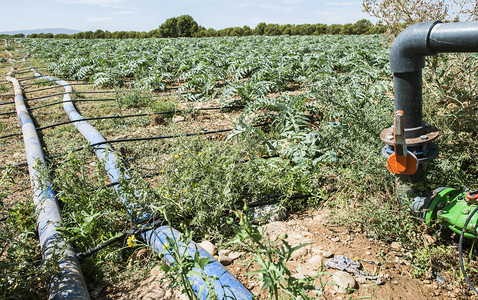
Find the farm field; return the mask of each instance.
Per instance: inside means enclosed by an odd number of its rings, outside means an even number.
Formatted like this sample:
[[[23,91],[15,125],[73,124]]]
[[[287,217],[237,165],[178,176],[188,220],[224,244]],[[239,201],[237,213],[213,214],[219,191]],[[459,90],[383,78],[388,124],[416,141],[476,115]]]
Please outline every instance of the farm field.
[[[428,228],[396,198],[394,177],[386,170],[379,133],[393,122],[393,87],[388,57],[391,40],[387,36],[369,35],[364,36],[306,36],[104,40],[18,39],[15,44],[1,43],[0,51],[0,72],[4,75],[12,68],[21,85],[36,127],[49,127],[40,130],[45,155],[49,158],[45,170],[61,203],[63,221],[61,232],[79,254],[135,226],[128,212],[133,206],[137,215],[148,213],[178,229],[197,242],[210,241],[220,249],[228,249],[239,256],[226,268],[262,300],[275,296],[270,282],[262,280],[273,273],[287,278],[278,293],[287,298],[307,297],[316,298],[355,298],[394,299],[399,295],[405,299],[470,298],[471,293],[459,272],[456,236]],[[45,297],[47,281],[56,266],[41,267],[41,255],[37,242],[35,217],[27,168],[21,165],[26,161],[23,142],[14,109],[12,84],[0,78],[1,217],[9,217],[0,223],[0,245],[1,270],[7,275],[1,279],[1,295],[22,298]],[[441,129],[440,156],[429,168],[428,186],[478,187],[476,89],[455,91],[447,83],[471,74],[446,69],[447,58],[442,56],[434,74],[424,73],[425,120]],[[157,272],[162,262],[135,234],[80,261],[92,299],[180,298],[181,273],[174,270]],[[121,188],[135,203],[126,204],[119,201],[103,166],[73,124],[56,125],[69,120],[61,105],[63,89],[54,83],[33,77],[30,66],[42,74],[66,80],[72,85],[77,109],[106,138],[120,155],[122,168],[131,174],[132,180],[120,182]],[[337,293],[331,274],[337,271],[321,265],[334,255],[343,255],[362,264],[372,279],[359,281],[358,290],[350,294]],[[277,249],[285,241],[294,247],[306,243],[302,248],[287,252],[292,256],[275,269],[261,269],[262,279],[247,272],[259,270],[260,257],[277,263],[283,255]],[[450,95],[457,94],[472,100],[453,101],[431,92],[437,73],[443,81],[440,86]],[[264,231],[258,244],[250,234],[259,224]],[[466,252],[471,249],[469,267],[476,267],[474,248],[468,243]],[[476,56],[468,56],[467,63],[476,67]],[[259,211],[272,211],[258,217]]]

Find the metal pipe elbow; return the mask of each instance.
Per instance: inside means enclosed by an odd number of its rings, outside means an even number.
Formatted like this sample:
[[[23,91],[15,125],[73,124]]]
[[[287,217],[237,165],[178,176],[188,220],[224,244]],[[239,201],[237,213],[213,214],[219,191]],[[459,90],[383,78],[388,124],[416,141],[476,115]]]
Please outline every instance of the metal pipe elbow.
[[[429,39],[432,30],[435,25],[441,23],[441,21],[432,21],[430,22],[424,22],[415,24],[402,31],[396,38],[392,45],[390,56],[390,61],[391,71],[394,73],[403,73],[420,71],[425,65],[425,60],[424,56],[437,54],[430,48]]]

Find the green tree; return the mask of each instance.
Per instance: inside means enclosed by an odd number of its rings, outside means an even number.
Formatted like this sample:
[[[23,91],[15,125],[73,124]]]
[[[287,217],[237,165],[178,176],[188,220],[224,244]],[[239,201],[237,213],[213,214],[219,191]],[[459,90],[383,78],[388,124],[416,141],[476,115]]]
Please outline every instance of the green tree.
[[[347,24],[342,25],[342,27],[340,31],[340,34],[346,35],[350,35],[354,34],[354,28],[352,24],[349,23]]]
[[[322,24],[318,23],[320,24],[315,24],[315,28],[314,35],[321,35],[326,34],[327,28],[328,26],[326,24]]]
[[[164,23],[159,26],[158,32],[161,37],[191,37],[196,35],[198,31],[199,27],[197,23],[191,16],[187,15],[183,15],[181,16],[167,19]]]
[[[253,34],[253,32],[249,26],[245,25],[243,27],[244,36],[248,36]]]
[[[67,34],[58,34],[54,35],[54,38],[57,39],[66,39],[71,38],[71,36]]]
[[[342,30],[342,26],[344,25],[337,24],[333,24],[329,26],[328,25],[326,32],[328,34],[340,34]]]
[[[369,32],[373,26],[373,25],[369,20],[363,19],[358,21],[352,25],[352,33],[350,34],[365,34],[369,33]]]
[[[264,33],[262,34],[269,36],[274,36],[281,35],[282,33],[278,24],[267,24],[264,29]]]
[[[264,35],[265,31],[265,29],[267,25],[265,22],[262,22],[260,23],[255,27],[254,32],[255,35]]]
[[[178,19],[175,17],[167,19],[163,24],[162,23],[158,29],[159,36],[162,37],[178,37],[177,20]]]
[[[105,38],[105,34],[103,30],[99,29],[97,30],[92,34],[92,38],[97,39],[101,39]]]
[[[177,24],[178,36],[183,37],[191,37],[195,35],[197,33],[198,29],[198,25],[197,23],[191,16],[187,15],[183,15],[177,18]]]

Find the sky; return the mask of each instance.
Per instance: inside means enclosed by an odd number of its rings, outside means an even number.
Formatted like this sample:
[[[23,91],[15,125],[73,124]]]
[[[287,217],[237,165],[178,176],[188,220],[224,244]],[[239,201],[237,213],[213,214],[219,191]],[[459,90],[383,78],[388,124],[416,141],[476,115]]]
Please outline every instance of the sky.
[[[353,23],[364,18],[375,21],[361,11],[361,0],[234,0],[116,0],[0,0],[0,32],[7,31],[46,28],[65,28],[83,31],[99,29],[113,31],[149,31],[156,28],[169,18],[187,14],[192,16],[199,25],[209,28],[221,29],[228,27],[248,25],[252,28],[261,22],[283,24],[300,24],[311,23],[338,24]]]

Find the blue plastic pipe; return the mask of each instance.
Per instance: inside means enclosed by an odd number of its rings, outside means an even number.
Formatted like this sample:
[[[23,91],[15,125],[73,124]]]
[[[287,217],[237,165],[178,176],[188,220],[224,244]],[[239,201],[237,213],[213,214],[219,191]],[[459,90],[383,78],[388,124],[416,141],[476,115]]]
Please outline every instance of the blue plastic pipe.
[[[37,221],[39,237],[43,260],[46,261],[59,260],[59,273],[55,275],[49,287],[49,299],[90,299],[81,271],[79,263],[76,255],[68,244],[59,235],[58,228],[61,223],[61,217],[59,207],[50,183],[41,169],[45,164],[45,160],[40,141],[33,122],[28,112],[23,99],[21,87],[16,79],[11,77],[11,73],[5,78],[13,84],[15,93],[15,104],[17,113],[22,130],[25,147],[33,194],[33,199],[38,217]]]
[[[213,292],[219,299],[253,299],[252,293],[248,290],[221,264],[205,250],[191,240],[187,245],[179,240],[181,233],[169,226],[164,226],[147,231],[141,234],[146,243],[150,245],[158,254],[162,255],[167,264],[176,264],[174,257],[168,250],[172,240],[178,245],[179,252],[192,258],[198,253],[200,257],[208,257],[210,262],[203,270],[195,268],[194,270],[203,276],[195,275],[189,276],[189,280],[195,292],[199,299],[208,299],[208,295]],[[64,103],[63,106],[71,121],[75,121],[75,126],[89,142],[91,144],[106,142],[105,138],[79,114],[72,102],[68,102],[71,98],[72,87],[65,81],[53,79],[51,76],[42,76],[33,70],[35,76],[51,80],[64,87],[66,93],[63,99]],[[119,182],[123,179],[130,179],[126,171],[121,172],[119,167],[120,161],[115,152],[108,143],[94,146],[94,150],[99,159],[104,163],[106,170],[112,182]],[[121,190],[121,185],[115,186],[120,199],[127,207],[131,206],[128,198]],[[211,290],[204,278],[209,278],[213,285],[214,291]],[[134,216],[134,221],[138,221]],[[138,219],[145,219],[141,217]]]

